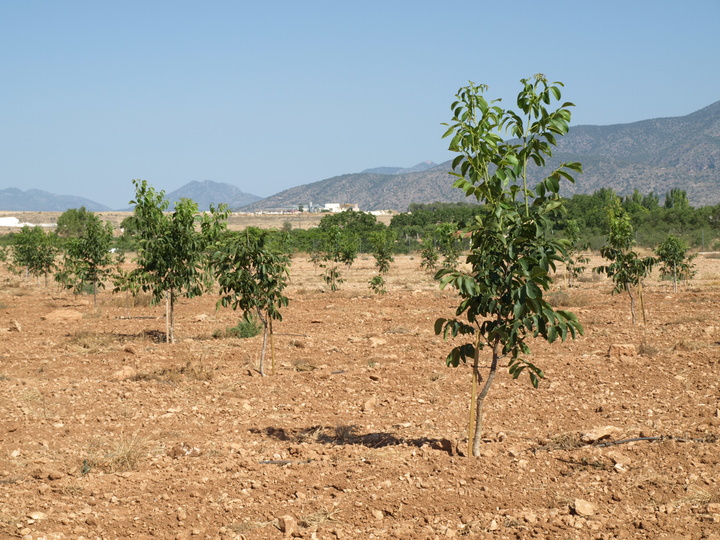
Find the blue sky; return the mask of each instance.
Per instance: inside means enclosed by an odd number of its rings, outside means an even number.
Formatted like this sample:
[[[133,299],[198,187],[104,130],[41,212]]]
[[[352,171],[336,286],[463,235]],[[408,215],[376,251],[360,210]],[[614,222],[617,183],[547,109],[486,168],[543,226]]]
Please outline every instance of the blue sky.
[[[488,95],[511,107],[521,79],[539,72],[565,84],[563,98],[576,103],[572,125],[625,123],[656,117],[683,116],[720,100],[720,4],[719,0],[578,2],[574,1],[362,1],[152,1],[0,0],[0,188],[40,189],[54,193],[83,196],[114,208],[126,207],[133,194],[132,178],[141,178],[168,192],[196,179],[227,182],[255,195],[268,196],[291,187],[377,166],[411,166],[426,159],[441,162],[450,158],[441,123],[448,121],[454,94],[469,80],[491,86]]]

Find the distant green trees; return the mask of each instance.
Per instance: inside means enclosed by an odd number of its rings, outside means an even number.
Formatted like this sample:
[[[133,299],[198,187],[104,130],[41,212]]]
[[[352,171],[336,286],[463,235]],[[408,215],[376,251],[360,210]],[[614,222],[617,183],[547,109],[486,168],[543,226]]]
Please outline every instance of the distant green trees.
[[[599,249],[605,242],[605,236],[609,226],[606,209],[616,198],[627,213],[635,234],[637,246],[653,248],[663,241],[670,234],[681,239],[691,247],[709,247],[713,241],[717,242],[720,237],[720,205],[695,208],[689,205],[686,192],[681,189],[673,189],[664,194],[664,203],[660,205],[660,198],[656,193],[642,194],[637,190],[628,196],[621,199],[611,188],[603,188],[590,195],[577,194],[566,201],[567,213],[557,221],[556,230],[562,234],[568,221],[574,221],[580,229],[579,242],[588,244],[592,249]]]
[[[93,213],[88,211],[83,205],[79,208],[68,209],[61,214],[57,221],[56,234],[61,237],[76,237],[80,236],[89,222],[96,217]]]

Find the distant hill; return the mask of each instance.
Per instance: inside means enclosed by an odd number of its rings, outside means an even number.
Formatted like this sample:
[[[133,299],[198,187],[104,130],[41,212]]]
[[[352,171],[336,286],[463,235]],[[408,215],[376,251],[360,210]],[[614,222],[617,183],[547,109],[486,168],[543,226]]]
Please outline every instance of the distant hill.
[[[602,187],[610,187],[621,195],[631,194],[635,188],[644,193],[652,191],[661,196],[672,188],[686,189],[691,205],[696,206],[720,204],[720,101],[709,106],[684,117],[661,118],[630,123],[604,126],[572,126],[568,135],[559,139],[559,146],[547,166],[556,167],[561,161],[580,161],[583,165],[584,173],[576,176],[576,184],[564,184],[562,194],[569,197],[577,193],[590,194]],[[361,173],[342,175],[286,190],[252,205],[246,209],[295,208],[300,204],[307,206],[309,202],[319,206],[330,202],[358,204],[363,211],[389,209],[405,211],[410,203],[453,202],[467,200],[460,191],[451,187],[452,179],[448,174],[451,161],[417,172],[403,172],[401,168],[387,167],[366,170]],[[532,167],[529,171],[531,183],[540,179],[545,171]]]
[[[79,208],[83,206],[89,211],[98,212],[111,210],[110,208],[85,198],[67,195],[57,195],[45,191],[33,189],[25,191],[15,188],[7,188],[0,190],[0,210],[11,211],[45,211],[62,212],[72,208]]]
[[[188,198],[198,203],[198,206],[201,211],[208,210],[211,205],[227,204],[231,210],[234,210],[262,200],[262,198],[242,191],[234,185],[206,180],[201,182],[197,181],[193,181],[172,192],[167,194],[166,197],[171,203],[171,207],[182,198]]]
[[[311,204],[318,206],[333,202],[358,204],[362,211],[383,210],[405,211],[409,204],[416,202],[462,201],[466,199],[460,190],[452,188],[452,181],[448,175],[450,161],[422,172],[388,175],[384,174],[360,173],[342,175],[309,184],[288,189],[242,209],[246,211],[297,208],[300,204],[307,208]]]
[[[361,173],[378,174],[392,175],[399,174],[404,174],[414,172],[419,172],[427,170],[437,166],[438,165],[431,161],[424,161],[410,168],[392,167],[381,167],[363,170]]]

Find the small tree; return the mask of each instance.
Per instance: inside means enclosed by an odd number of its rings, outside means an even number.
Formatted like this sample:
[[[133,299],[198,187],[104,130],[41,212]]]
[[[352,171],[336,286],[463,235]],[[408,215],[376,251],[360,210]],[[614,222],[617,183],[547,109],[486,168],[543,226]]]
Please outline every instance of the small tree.
[[[344,281],[339,270],[339,265],[344,264],[349,268],[354,262],[358,253],[359,240],[356,234],[350,230],[342,228],[337,225],[331,225],[325,231],[323,235],[323,246],[321,249],[319,266],[324,269],[323,279],[334,293]]]
[[[649,275],[657,261],[654,257],[641,257],[632,249],[635,244],[634,232],[630,217],[616,198],[608,209],[609,232],[606,245],[601,248],[600,252],[603,257],[611,262],[607,265],[600,266],[593,269],[598,273],[603,273],[612,279],[615,284],[613,293],[627,292],[629,296],[632,324],[636,324],[635,297],[633,289],[637,292],[643,319],[646,323],[646,317],[642,292],[643,279]]]
[[[264,328],[259,370],[261,375],[265,376],[264,363],[268,338],[270,338],[272,365],[272,374],[275,374],[272,320],[282,320],[280,309],[288,305],[288,298],[282,294],[286,286],[289,274],[290,259],[286,255],[275,252],[268,247],[268,232],[253,228],[247,228],[242,234],[228,238],[213,255],[212,260],[215,276],[218,281],[221,297],[217,304],[234,309],[242,309],[246,319],[256,314],[262,323]]]
[[[375,259],[375,264],[378,273],[369,280],[369,286],[376,294],[385,294],[387,291],[385,287],[385,281],[384,277],[388,272],[390,268],[390,264],[395,261],[392,254],[396,238],[394,231],[387,228],[371,233],[370,240],[373,249],[372,253]]]
[[[432,272],[436,270],[439,257],[439,252],[431,235],[427,235],[423,239],[421,246],[421,261],[420,266],[429,272]]]
[[[24,226],[14,238],[13,251],[13,261],[15,266],[25,268],[26,274],[32,275],[39,279],[41,275],[45,275],[45,285],[48,286],[48,276],[56,267],[55,261],[58,251],[56,243],[56,235],[48,234],[39,226],[34,227]]]
[[[169,203],[164,196],[164,191],[157,192],[144,180],[133,180],[136,190],[135,200],[129,203],[135,205],[134,219],[137,230],[137,268],[130,273],[130,280],[138,283],[143,291],[151,291],[154,303],[166,299],[166,333],[168,342],[174,343],[174,305],[179,296],[193,297],[199,295],[210,285],[207,249],[216,241],[226,226],[227,210],[223,205],[219,209],[211,208],[209,213],[199,215],[197,203],[188,199],[182,199],[176,204],[173,214],[166,214]]]
[[[78,292],[82,291],[87,284],[92,284],[94,305],[97,305],[97,286],[104,288],[104,280],[112,275],[112,271],[109,267],[114,262],[110,249],[113,238],[112,227],[110,223],[103,224],[95,214],[88,213],[86,221],[77,238],[72,238],[68,240],[62,267],[56,275],[56,280],[66,287]]]
[[[586,269],[585,265],[589,262],[589,258],[582,254],[579,250],[588,248],[585,246],[579,246],[580,228],[575,220],[570,220],[566,223],[565,232],[569,245],[565,261],[568,283],[568,287],[572,287],[574,282]]]
[[[433,237],[438,250],[439,254],[443,256],[442,266],[452,270],[456,269],[462,252],[462,234],[456,223],[449,222],[438,225],[433,232]]]
[[[453,120],[444,136],[453,136],[449,148],[459,154],[453,161],[454,186],[486,205],[486,215],[476,216],[468,231],[471,236],[471,251],[466,260],[472,269],[469,273],[443,268],[437,274],[441,288],[450,286],[458,290],[461,300],[453,319],[439,318],[435,324],[435,332],[446,336],[473,336],[471,341],[453,348],[446,360],[447,365],[456,367],[472,358],[473,384],[468,432],[469,450],[475,457],[480,455],[483,404],[492,384],[501,358],[507,357],[509,373],[516,379],[526,369],[533,385],[537,386],[543,372],[523,356],[529,354],[528,337],[541,337],[551,342],[581,333],[583,329],[575,315],[566,311],[554,310],[542,296],[552,283],[549,273],[566,254],[567,241],[551,236],[553,219],[563,207],[563,201],[558,194],[562,178],[573,181],[570,171],[581,171],[579,163],[562,164],[533,189],[528,188],[527,167],[529,161],[542,167],[555,144],[555,136],[568,132],[571,103],[565,103],[556,111],[548,111],[545,105],[560,97],[560,83],[548,84],[544,76],[537,75],[532,79],[522,80],[523,88],[517,98],[520,113],[504,109],[485,100],[482,94],[488,87],[472,84],[460,89],[452,106]],[[482,390],[477,395],[477,386],[482,379],[479,366],[480,351],[486,344],[492,351],[490,367]],[[504,142],[500,134],[508,133],[517,137],[516,141]]]
[[[688,280],[695,274],[694,265],[692,262],[697,254],[689,255],[687,253],[689,249],[683,240],[672,235],[668,235],[668,237],[656,248],[655,252],[661,265],[660,272],[662,277],[672,279],[673,285],[673,292],[677,292],[677,283],[679,279]]]

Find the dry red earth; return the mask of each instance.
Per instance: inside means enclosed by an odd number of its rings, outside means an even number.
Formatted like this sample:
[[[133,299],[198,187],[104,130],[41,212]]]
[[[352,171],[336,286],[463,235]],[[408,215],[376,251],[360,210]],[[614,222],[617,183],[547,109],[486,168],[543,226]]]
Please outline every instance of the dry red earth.
[[[451,347],[432,333],[436,317],[452,315],[456,300],[450,291],[441,292],[414,259],[400,256],[390,273],[389,295],[376,297],[367,290],[373,259],[358,260],[338,293],[323,292],[322,280],[303,256],[294,259],[288,307],[275,340],[276,375],[262,378],[254,371],[262,339],[212,338],[213,334],[237,323],[240,315],[224,308],[216,312],[213,295],[182,301],[177,310],[177,344],[165,344],[162,306],[129,307],[129,297],[102,292],[96,310],[89,296],[78,296],[0,271],[0,537],[33,539],[196,538],[379,538],[606,539],[613,538],[720,539],[720,326],[716,310],[720,296],[720,259],[699,256],[697,278],[674,295],[669,283],[651,279],[645,292],[648,324],[631,326],[627,296],[610,296],[610,282],[588,276],[576,288],[556,290],[553,301],[576,312],[587,330],[584,338],[560,344],[533,343],[533,361],[547,372],[536,391],[525,377],[515,381],[503,370],[486,402],[483,458],[464,457],[470,376],[468,368],[446,368],[443,359]],[[649,439],[599,447],[603,444],[639,437]]]

